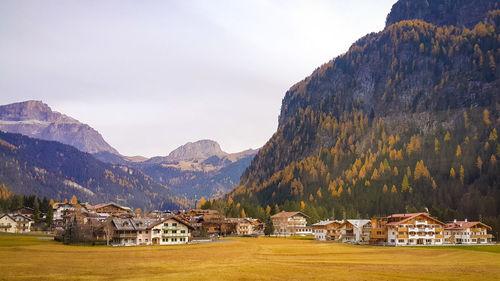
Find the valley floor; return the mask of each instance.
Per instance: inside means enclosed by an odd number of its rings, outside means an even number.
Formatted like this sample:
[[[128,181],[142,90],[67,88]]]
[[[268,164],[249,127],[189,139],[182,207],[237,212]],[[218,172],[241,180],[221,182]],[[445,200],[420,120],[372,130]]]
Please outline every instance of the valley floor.
[[[0,280],[253,280],[396,280],[500,280],[500,245],[490,246],[448,247],[428,247],[424,248],[364,246],[316,242],[318,241],[277,238],[238,238],[226,243],[214,243],[171,246],[117,247],[93,246],[68,246],[52,241],[47,237],[32,235],[0,235]]]

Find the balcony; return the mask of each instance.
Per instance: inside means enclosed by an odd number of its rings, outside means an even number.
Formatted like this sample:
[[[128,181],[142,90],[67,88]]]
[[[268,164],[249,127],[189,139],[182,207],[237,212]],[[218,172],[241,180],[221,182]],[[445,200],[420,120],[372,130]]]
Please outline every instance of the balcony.
[[[178,226],[163,226],[163,229],[166,230],[178,230],[183,229],[182,227]]]
[[[397,235],[397,239],[408,239],[409,236],[407,234],[403,234],[401,235]]]
[[[13,226],[10,224],[0,224],[0,228],[5,229],[11,228]]]
[[[443,239],[444,237],[444,235],[435,235],[435,238],[438,239]]]
[[[408,232],[408,227],[399,227],[398,229],[397,227],[397,232]]]
[[[492,234],[484,234],[480,235],[472,235],[470,236],[472,240],[473,239],[490,239],[492,238]]]
[[[486,229],[480,228],[471,228],[470,231],[473,232],[481,232],[485,230]]]
[[[189,237],[190,235],[190,233],[166,233],[162,234],[162,237]]]
[[[132,238],[134,239],[138,236],[134,233],[121,233],[116,235],[118,236],[116,237],[121,238]]]

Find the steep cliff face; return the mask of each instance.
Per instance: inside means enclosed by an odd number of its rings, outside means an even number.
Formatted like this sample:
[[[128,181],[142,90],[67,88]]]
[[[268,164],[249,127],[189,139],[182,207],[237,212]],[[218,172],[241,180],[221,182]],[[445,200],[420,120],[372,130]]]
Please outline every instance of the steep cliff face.
[[[480,12],[487,15],[478,23],[474,12],[488,10],[497,1],[473,1],[476,5],[467,19],[461,14],[472,1],[445,1],[446,6],[436,5],[439,1],[429,1],[424,14],[439,15],[443,10],[453,14],[453,18],[477,23],[471,30],[458,26],[438,26],[437,18],[431,17],[431,23],[420,20],[406,20],[413,17],[397,10],[411,2],[402,0],[395,4],[386,29],[366,36],[354,43],[347,53],[321,66],[310,76],[290,88],[283,99],[278,130],[259,152],[241,178],[240,185],[225,198],[245,206],[245,213],[252,215],[252,206],[276,206],[288,209],[304,209],[317,219],[329,217],[334,213],[336,218],[368,216],[428,208],[436,215],[445,220],[455,216],[465,216],[478,218],[480,214],[492,218],[498,216],[500,173],[497,163],[500,153],[497,133],[500,129],[500,72],[497,66],[500,62],[498,31],[500,27],[500,11]],[[405,20],[395,23],[397,16]],[[423,1],[410,1],[416,5]],[[491,203],[487,206],[480,201]]]
[[[488,11],[500,8],[500,1],[496,0],[403,0],[396,3],[392,8],[390,13],[387,18],[386,26],[405,20],[410,20],[417,19],[440,26],[449,26],[466,27],[470,29],[474,28],[474,26],[485,18]]]
[[[40,101],[28,101],[0,106],[0,130],[13,133],[18,133],[35,138],[56,141],[73,146],[84,152],[93,153],[106,152],[119,155],[117,151],[107,143],[99,133],[91,127],[61,113],[52,111],[49,106]]]

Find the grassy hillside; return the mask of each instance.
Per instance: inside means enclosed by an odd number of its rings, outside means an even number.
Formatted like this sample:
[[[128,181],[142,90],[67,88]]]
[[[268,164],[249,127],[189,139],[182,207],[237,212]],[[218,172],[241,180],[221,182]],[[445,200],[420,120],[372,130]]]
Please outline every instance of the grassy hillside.
[[[496,280],[500,274],[500,246],[481,246],[482,251],[472,251],[465,249],[452,247],[434,248],[405,248],[362,246],[318,242],[314,241],[274,238],[257,238],[236,239],[225,242],[207,244],[172,246],[119,247],[66,246],[42,237],[26,236],[0,235],[0,262],[1,279],[10,280],[66,280],[70,279],[87,280],[107,280],[111,279],[130,280],[307,280],[393,280]]]

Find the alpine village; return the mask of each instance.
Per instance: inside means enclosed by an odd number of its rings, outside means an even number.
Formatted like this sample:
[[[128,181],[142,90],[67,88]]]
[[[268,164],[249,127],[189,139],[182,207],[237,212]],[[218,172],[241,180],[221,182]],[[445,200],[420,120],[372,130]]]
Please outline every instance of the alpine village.
[[[190,142],[172,151],[169,155],[149,158],[124,156],[106,142],[95,129],[51,108],[42,101],[27,100],[0,106],[0,254],[6,239],[22,241],[40,236],[59,249],[99,249],[100,253],[130,249],[159,249],[163,251],[201,251],[208,246],[215,253],[221,247],[267,243],[299,243],[303,252],[310,248],[373,251],[390,251],[396,255],[412,251],[449,251],[451,257],[464,247],[486,255],[484,259],[496,264],[500,261],[498,241],[500,229],[500,71],[500,0],[398,0],[392,7],[383,30],[368,34],[353,43],[347,52],[318,67],[310,76],[292,86],[284,95],[277,130],[261,148],[232,153],[224,152],[216,141],[208,140]],[[182,277],[176,280],[249,280],[237,275],[208,275],[199,279]],[[470,280],[498,279],[498,266],[491,264],[491,275],[468,275]],[[272,274],[247,277],[253,280],[302,280]],[[369,280],[371,275],[339,275],[330,279]],[[412,279],[408,276],[380,275],[372,279]],[[263,255],[278,245],[273,244],[257,255]],[[10,272],[6,279],[18,279],[16,273]],[[436,275],[424,275],[423,279],[433,279]],[[150,274],[138,279],[154,279]],[[23,275],[24,281],[36,275]],[[9,272],[8,264],[0,269]],[[53,279],[48,274],[41,279]],[[7,259],[7,251],[0,256]]]

